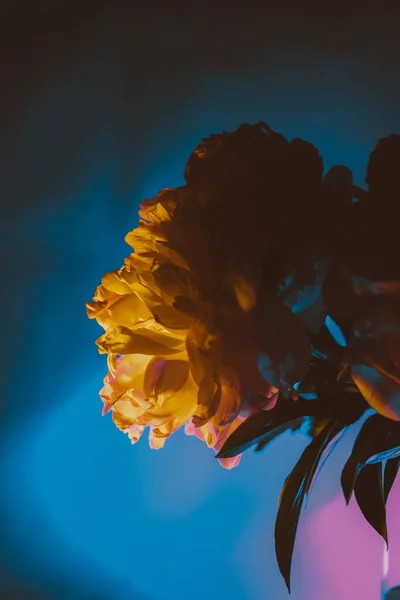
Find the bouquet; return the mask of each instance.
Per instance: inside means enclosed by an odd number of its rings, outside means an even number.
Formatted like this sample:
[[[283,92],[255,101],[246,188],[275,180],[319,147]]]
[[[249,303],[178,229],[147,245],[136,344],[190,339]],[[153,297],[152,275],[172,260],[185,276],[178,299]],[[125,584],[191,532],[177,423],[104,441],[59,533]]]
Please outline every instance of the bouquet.
[[[96,342],[100,353],[107,355],[108,370],[101,393],[104,414],[110,412],[115,425],[135,443],[148,428],[150,447],[160,449],[171,434],[181,427],[213,448],[220,463],[228,469],[238,465],[242,453],[253,445],[258,452],[286,429],[307,431],[310,442],[285,482],[281,493],[275,528],[276,558],[290,592],[290,571],[297,526],[303,504],[320,465],[344,430],[371,408],[342,472],[341,484],[347,503],[354,494],[366,519],[388,543],[385,506],[400,464],[400,261],[397,252],[397,204],[400,198],[400,134],[380,139],[369,158],[365,190],[353,184],[352,171],[343,165],[332,167],[324,177],[323,160],[313,145],[298,138],[289,141],[262,122],[208,137],[198,145],[186,164],[184,187],[163,190],[140,205],[138,226],[124,238],[133,250],[119,270],[105,274],[87,306],[88,317],[96,319],[105,331]]]

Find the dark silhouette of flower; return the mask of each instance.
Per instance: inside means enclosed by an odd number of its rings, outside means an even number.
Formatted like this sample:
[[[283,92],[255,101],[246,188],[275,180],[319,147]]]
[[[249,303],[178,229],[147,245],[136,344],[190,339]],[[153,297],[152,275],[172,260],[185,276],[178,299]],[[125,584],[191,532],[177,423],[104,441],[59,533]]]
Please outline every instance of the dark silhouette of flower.
[[[367,521],[387,540],[385,506],[400,463],[400,263],[395,247],[398,226],[394,210],[400,194],[399,177],[400,136],[390,136],[379,141],[369,160],[367,174],[368,191],[354,185],[351,171],[344,165],[333,166],[323,177],[323,162],[315,146],[298,138],[289,141],[262,122],[205,138],[189,158],[185,171],[186,186],[165,190],[141,204],[139,226],[125,237],[134,250],[120,270],[106,274],[87,308],[89,317],[96,319],[106,332],[97,341],[99,351],[108,355],[109,372],[100,395],[115,424],[135,442],[148,426],[151,446],[159,449],[173,432],[183,425],[187,434],[197,436],[213,448],[224,467],[236,466],[243,451],[252,446],[261,451],[286,428],[306,430],[311,441],[284,484],[276,522],[276,552],[279,566],[288,586],[296,529],[302,507],[321,462],[345,428],[371,407],[376,413],[365,421],[342,473],[342,488],[348,502],[353,493]]]
[[[367,168],[367,172],[366,181],[368,185],[371,196],[377,199],[383,205],[387,205],[392,202],[398,205],[398,200],[400,193],[400,135],[394,134],[380,139],[370,156]]]

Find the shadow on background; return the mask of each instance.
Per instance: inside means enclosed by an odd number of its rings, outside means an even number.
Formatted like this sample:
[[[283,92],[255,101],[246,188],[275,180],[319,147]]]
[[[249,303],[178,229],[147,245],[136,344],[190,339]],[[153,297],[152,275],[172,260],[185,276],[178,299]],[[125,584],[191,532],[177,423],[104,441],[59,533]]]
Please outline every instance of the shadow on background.
[[[400,130],[397,21],[397,15],[348,12],[338,2],[328,15],[304,4],[243,14],[232,7],[178,7],[175,15],[166,7],[130,9],[129,3],[97,1],[96,8],[61,2],[10,5],[4,33],[1,159],[1,243],[3,325],[1,455],[0,590],[4,598],[109,600],[155,600],[217,598],[236,600],[284,599],[288,597],[275,562],[272,532],[280,486],[306,440],[300,435],[278,439],[263,456],[247,455],[238,469],[226,473],[201,443],[178,432],[161,453],[151,452],[144,440],[133,448],[102,414],[98,393],[106,365],[92,344],[99,331],[86,318],[85,305],[104,271],[118,268],[129,251],[122,238],[136,224],[138,202],[163,188],[182,184],[185,160],[203,135],[262,119],[290,138],[301,136],[319,147],[327,168],[342,162],[352,167],[357,183],[362,184],[368,155],[378,137]],[[344,444],[315,486],[313,499],[301,524],[293,575],[293,599],[376,600],[380,574],[380,544],[353,506],[346,509],[340,496],[338,470],[347,449]]]

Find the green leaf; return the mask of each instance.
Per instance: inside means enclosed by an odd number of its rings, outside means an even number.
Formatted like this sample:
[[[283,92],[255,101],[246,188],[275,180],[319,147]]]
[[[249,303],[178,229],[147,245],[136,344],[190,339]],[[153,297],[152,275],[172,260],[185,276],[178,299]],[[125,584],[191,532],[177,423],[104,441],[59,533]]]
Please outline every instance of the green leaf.
[[[317,470],[318,464],[325,450],[342,430],[343,425],[331,420],[309,445],[305,450],[289,476],[286,480],[281,494],[275,528],[275,550],[279,568],[290,593],[290,573],[295,540],[300,514],[305,497],[309,491]]]
[[[361,470],[356,481],[354,491],[355,496],[360,509],[366,519],[382,538],[388,543],[386,517],[386,508],[383,487],[381,463],[367,464]]]
[[[353,447],[352,452],[342,471],[341,480],[342,488],[347,504],[350,501],[356,482],[358,476],[362,468],[367,464],[379,463],[388,458],[388,453],[392,454],[397,452],[397,448],[400,442],[400,429],[397,423],[395,423],[379,415],[373,415],[364,423],[361,429]]]

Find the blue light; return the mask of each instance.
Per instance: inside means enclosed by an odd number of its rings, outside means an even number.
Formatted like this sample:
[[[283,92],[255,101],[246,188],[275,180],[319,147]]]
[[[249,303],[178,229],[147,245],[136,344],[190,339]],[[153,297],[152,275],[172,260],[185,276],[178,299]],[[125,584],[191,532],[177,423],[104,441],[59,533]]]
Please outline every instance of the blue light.
[[[98,392],[106,367],[103,357],[97,357],[94,341],[99,329],[86,319],[84,306],[105,271],[118,268],[129,251],[122,238],[136,224],[139,201],[163,188],[182,184],[185,161],[199,140],[213,132],[235,129],[241,122],[264,120],[290,138],[300,136],[318,145],[326,168],[343,161],[355,170],[355,180],[362,184],[369,152],[389,111],[378,112],[369,81],[354,77],[355,65],[323,62],[315,69],[306,64],[280,64],[234,77],[221,72],[192,84],[175,113],[157,105],[147,113],[141,138],[125,144],[111,130],[112,146],[106,134],[115,122],[98,121],[101,131],[76,132],[82,152],[77,157],[67,150],[49,199],[21,216],[7,251],[14,257],[7,284],[16,319],[5,319],[13,346],[2,367],[9,376],[9,387],[2,391],[7,400],[10,435],[2,473],[7,493],[3,493],[0,548],[10,570],[33,580],[50,581],[64,600],[79,600],[92,589],[110,591],[111,598],[129,595],[157,600],[247,599],[288,598],[275,561],[272,532],[280,488],[304,445],[304,439],[286,434],[274,442],[272,453],[246,455],[237,470],[224,471],[204,444],[179,432],[158,452],[150,450],[145,440],[133,447],[102,413]],[[35,171],[51,178],[54,149],[60,147],[59,122],[64,136],[83,104],[89,118],[109,90],[100,68],[88,61],[61,82],[44,89],[24,121],[24,165],[29,162],[30,181],[19,181],[20,191],[28,197],[36,182]],[[321,599],[325,587],[315,565],[321,557],[307,549],[305,561],[312,567],[298,583],[296,598]],[[346,345],[341,329],[327,318],[327,327],[339,345]],[[339,573],[333,576],[338,599],[349,588]],[[84,180],[78,166],[83,155],[92,157]],[[129,162],[129,172],[122,172],[121,156]],[[72,88],[77,92],[72,109],[68,99]],[[369,571],[363,565],[364,577],[367,590]],[[266,234],[275,224],[265,223]],[[119,179],[128,180],[128,192]],[[37,263],[33,262],[33,249],[37,249]],[[135,158],[142,160],[135,171]],[[268,373],[272,365],[263,364]]]
[[[343,347],[347,347],[347,341],[343,332],[337,323],[328,315],[327,316],[325,321],[325,325],[335,341],[339,346]]]

